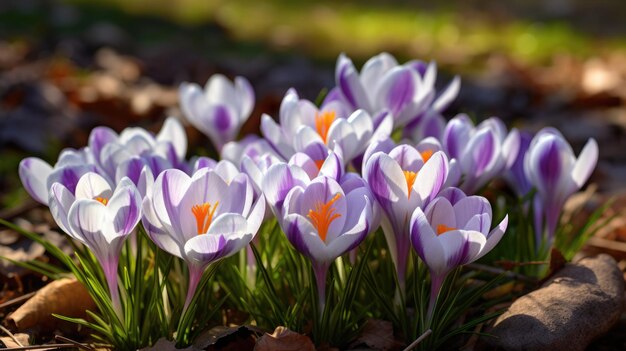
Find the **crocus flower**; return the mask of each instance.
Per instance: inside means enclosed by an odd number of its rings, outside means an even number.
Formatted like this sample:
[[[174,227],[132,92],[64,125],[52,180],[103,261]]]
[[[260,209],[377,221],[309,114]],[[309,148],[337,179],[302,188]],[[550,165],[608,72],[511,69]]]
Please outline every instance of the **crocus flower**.
[[[553,238],[562,208],[569,197],[583,186],[590,176],[596,165],[598,158],[598,145],[594,139],[589,139],[576,160],[570,145],[556,129],[550,128],[543,128],[532,140],[524,161],[524,171],[531,184],[538,190],[534,200],[535,222],[535,230],[537,238],[537,245],[541,244],[541,239],[545,234],[550,243]]]
[[[206,267],[217,260],[230,256],[249,244],[261,225],[265,208],[265,200],[263,196],[253,202],[253,190],[247,176],[240,172],[230,179],[222,178],[230,171],[218,171],[203,167],[190,177],[184,172],[174,169],[166,170],[157,177],[152,193],[144,197],[142,221],[147,233],[157,246],[169,253],[185,260],[189,269],[189,284],[187,296],[183,310],[186,310],[195,293],[197,286]]]
[[[89,148],[94,156],[95,162],[111,179],[115,179],[118,166],[125,161],[134,157],[146,158],[145,163],[152,164],[151,168],[156,171],[174,167],[181,168],[185,166],[184,160],[187,149],[187,140],[185,132],[177,118],[169,117],[164,123],[160,132],[156,135],[142,128],[136,127],[125,128],[119,135],[109,127],[97,127],[92,130],[89,139]]]
[[[255,101],[254,92],[248,80],[242,77],[236,77],[233,83],[221,74],[214,74],[207,82],[203,90],[199,85],[192,83],[182,83],[179,90],[181,107],[188,121],[208,137],[219,152],[226,143],[235,140],[243,123],[248,119],[253,109]]]
[[[488,253],[501,239],[508,225],[508,214],[491,232],[492,212],[490,204],[484,197],[476,196],[466,196],[461,190],[454,188],[448,188],[426,206],[423,211],[421,207],[416,208],[411,217],[410,226],[411,242],[417,253],[422,260],[429,268],[431,279],[431,291],[428,317],[432,317],[435,301],[447,274],[456,267],[473,262]]]
[[[300,167],[281,162],[270,166],[264,175],[261,188],[274,215],[278,218],[282,218],[283,204],[286,197],[290,190],[297,186],[305,186],[311,181],[308,174]]]
[[[533,137],[532,133],[521,131],[520,134],[520,144],[517,156],[510,168],[506,170],[505,177],[506,181],[519,197],[522,197],[529,193],[532,187],[524,171],[524,160]]]
[[[320,176],[304,186],[296,186],[287,194],[283,207],[282,217],[279,218],[279,222],[288,239],[295,248],[311,260],[315,274],[318,293],[320,312],[324,309],[325,298],[326,276],[329,267],[335,259],[358,245],[366,236],[372,228],[372,209],[369,198],[356,188],[347,194],[336,181],[328,177]]]
[[[390,136],[393,125],[392,117],[387,113],[373,117],[367,112],[363,110],[358,110],[351,113],[341,101],[331,100],[318,109],[313,103],[305,99],[300,99],[294,89],[290,89],[285,96],[281,105],[278,125],[269,115],[263,115],[261,123],[261,129],[266,139],[270,144],[284,159],[288,159],[296,152],[301,152],[313,144],[321,145],[330,150],[336,150],[339,146],[344,161],[348,163],[363,153],[370,141]]]
[[[96,173],[90,172],[83,175],[76,185],[74,192],[61,183],[53,183],[50,189],[49,206],[54,219],[61,229],[73,238],[87,246],[97,258],[103,269],[110,291],[113,305],[121,320],[122,313],[117,280],[117,271],[119,256],[124,242],[134,229],[141,217],[141,196],[135,186],[129,178],[122,178],[115,189],[110,186],[106,179]]]
[[[278,154],[268,141],[256,135],[247,135],[239,141],[233,141],[226,144],[223,147],[220,155],[222,160],[227,160],[240,167],[244,157],[249,157],[252,161],[257,162],[259,158],[268,155],[283,161],[287,160]]]
[[[507,135],[506,128],[501,120],[491,117],[475,127],[467,115],[458,115],[449,122],[445,130],[442,143],[449,157],[459,160],[462,176],[462,181],[460,187],[467,193],[474,193],[513,164],[518,153],[520,140],[518,131],[514,129]]]
[[[388,154],[383,152],[377,152],[367,160],[364,171],[364,177],[373,196],[379,204],[383,214],[381,223],[397,273],[400,292],[404,293],[406,266],[410,248],[409,227],[409,220],[415,208],[424,206],[439,193],[447,179],[449,166],[447,157],[443,152],[439,151],[427,156],[421,154],[413,147],[406,145],[400,145],[391,150]]]
[[[371,113],[387,110],[393,115],[395,127],[400,127],[409,125],[411,129],[416,127],[424,115],[435,112],[442,112],[456,97],[460,88],[460,80],[455,77],[442,93],[437,96],[434,85],[436,78],[436,66],[434,62],[428,65],[419,61],[410,61],[403,65],[399,65],[393,56],[387,53],[381,53],[367,61],[359,74],[349,58],[343,54],[340,55],[337,62],[335,76],[338,89],[345,102],[353,109],[363,109]]]
[[[19,175],[23,185],[26,190],[33,199],[42,204],[48,205],[49,190],[52,184],[56,182],[61,183],[73,193],[79,180],[85,173],[96,171],[96,166],[82,163],[76,164],[67,164],[59,162],[53,167],[46,162],[36,157],[28,157],[21,161],[19,167]]]

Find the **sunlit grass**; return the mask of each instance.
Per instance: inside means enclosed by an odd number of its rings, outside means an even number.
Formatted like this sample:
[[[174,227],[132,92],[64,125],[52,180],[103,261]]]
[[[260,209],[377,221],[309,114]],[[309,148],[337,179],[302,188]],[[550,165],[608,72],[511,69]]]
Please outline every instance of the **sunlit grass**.
[[[160,0],[96,0],[102,4],[114,5],[129,13],[152,14],[165,17],[184,24],[197,24],[212,20],[221,25],[236,39],[266,42],[274,47],[303,49],[310,55],[326,59],[336,57],[337,52],[346,52],[356,57],[365,57],[384,50],[393,52],[402,57],[429,57],[445,63],[455,63],[479,60],[484,54],[498,52],[508,55],[523,62],[537,63],[561,53],[586,56],[592,54],[601,47],[626,47],[624,40],[599,41],[575,30],[566,24],[557,22],[541,23],[532,23],[515,20],[504,23],[495,23],[448,10],[421,11],[418,6],[399,5],[395,6],[368,3],[360,5],[354,2],[256,1],[185,0],[173,2]],[[78,3],[86,3],[86,0],[72,0]]]

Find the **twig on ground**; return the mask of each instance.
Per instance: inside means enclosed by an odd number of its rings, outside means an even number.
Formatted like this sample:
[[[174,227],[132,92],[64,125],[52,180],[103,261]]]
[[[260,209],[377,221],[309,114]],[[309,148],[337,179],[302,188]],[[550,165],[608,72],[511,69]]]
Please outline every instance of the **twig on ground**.
[[[24,301],[27,300],[36,294],[36,292],[31,292],[5,302],[1,304],[0,305],[0,309],[5,308]]]
[[[7,329],[1,325],[0,326],[0,330],[1,330],[9,336],[15,343],[21,347],[25,346],[14,336],[14,334]]]
[[[403,350],[404,351],[409,351],[417,346],[418,346],[418,344],[428,337],[432,332],[432,330],[430,329],[428,329],[419,337]]]
[[[96,350],[92,347],[86,344],[81,343],[77,341],[59,335],[55,335],[55,340],[68,343],[72,343],[73,344],[80,349],[91,351],[95,351]]]

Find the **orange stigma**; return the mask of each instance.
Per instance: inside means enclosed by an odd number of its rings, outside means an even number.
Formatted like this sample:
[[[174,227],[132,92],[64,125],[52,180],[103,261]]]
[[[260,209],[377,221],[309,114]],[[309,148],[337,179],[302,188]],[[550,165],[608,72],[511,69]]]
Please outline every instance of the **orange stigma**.
[[[107,198],[101,197],[96,197],[95,200],[101,203],[106,206],[107,205],[109,200]]]
[[[309,210],[308,216],[311,220],[313,225],[317,230],[320,237],[325,243],[326,240],[327,232],[330,225],[333,221],[341,216],[341,214],[335,213],[336,210],[333,205],[342,195],[338,192],[331,200],[324,204],[317,203],[314,211],[313,209]]]
[[[415,182],[418,172],[407,171],[403,171],[407,184],[408,196],[409,200],[411,195],[411,190]]]
[[[208,230],[211,224],[217,207],[219,203],[217,200],[213,206],[207,202],[199,205],[194,205],[191,210],[196,219],[197,230],[198,235],[205,234]]]
[[[314,161],[316,166],[318,170],[318,172],[320,171],[325,161],[326,160],[318,160]]]
[[[429,149],[426,150],[420,153],[422,158],[424,162],[427,162],[433,154],[434,153],[433,150]]]
[[[446,232],[454,230],[458,229],[457,228],[451,227],[449,227],[443,224],[439,224],[437,227],[437,235],[441,235]]]
[[[317,132],[320,136],[325,144],[327,144],[327,140],[328,132],[332,123],[336,119],[336,115],[335,111],[326,111],[328,112],[316,113],[315,120],[315,125]]]

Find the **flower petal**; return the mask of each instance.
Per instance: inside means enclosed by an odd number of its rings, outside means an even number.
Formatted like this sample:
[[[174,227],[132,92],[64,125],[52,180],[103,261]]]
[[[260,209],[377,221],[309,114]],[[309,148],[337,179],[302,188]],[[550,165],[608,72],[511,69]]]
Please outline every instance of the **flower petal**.
[[[175,256],[182,258],[184,257],[184,250],[185,238],[179,236],[175,233],[170,233],[165,230],[154,210],[151,197],[148,196],[144,198],[142,205],[142,224],[151,240],[159,247],[165,251]]]
[[[580,189],[588,179],[593,171],[597,163],[598,157],[598,147],[597,142],[593,139],[589,139],[587,143],[586,143],[577,160],[572,171],[572,177],[576,186]]]
[[[411,242],[419,257],[424,261],[431,271],[441,275],[447,273],[448,271],[444,254],[444,250],[441,244],[437,239],[436,233],[432,230],[431,226],[421,208],[417,207],[413,213],[410,222],[410,234]]]
[[[492,250],[499,242],[503,236],[507,228],[508,224],[508,215],[506,215],[504,219],[500,222],[498,226],[491,231],[488,236],[485,245],[482,249],[480,253],[475,259],[476,260],[482,257]]]
[[[95,199],[99,197],[107,199],[111,197],[113,192],[109,184],[106,179],[96,173],[90,172],[83,175],[79,180],[76,186],[75,195],[76,199]]]
[[[74,196],[66,187],[59,183],[53,183],[50,189],[48,201],[50,211],[57,224],[63,231],[73,237],[74,237],[68,222],[68,216],[71,206],[76,200]]]
[[[461,81],[459,76],[455,76],[451,82],[448,85],[433,102],[432,109],[438,112],[442,112],[455,100],[458,95],[461,85]]]
[[[466,228],[467,223],[477,214],[487,214],[489,219],[489,223],[486,222],[487,230],[482,233],[487,234],[492,216],[492,210],[489,201],[485,198],[481,196],[468,196],[459,200],[454,206],[454,210],[456,214],[458,228]]]
[[[19,165],[19,175],[24,187],[31,197],[41,204],[48,205],[48,194],[47,177],[51,174],[53,169],[47,162],[35,157],[30,157],[22,160]]]
[[[108,212],[113,218],[113,228],[117,236],[130,234],[136,226],[141,217],[141,209],[142,203],[140,194],[135,186],[129,178],[123,178],[118,185],[118,186],[106,206]],[[109,238],[110,242],[113,238]]]
[[[174,117],[168,117],[165,121],[159,133],[157,134],[156,139],[159,142],[169,142],[173,146],[179,161],[185,158],[187,150],[187,137],[184,129],[179,120]]]
[[[413,189],[418,193],[421,200],[425,204],[436,196],[442,188],[446,182],[449,168],[448,159],[442,151],[438,151],[433,154],[420,170],[417,175],[416,180],[413,185]]]
[[[255,102],[255,96],[254,91],[248,80],[243,77],[237,76],[234,81],[235,85],[235,89],[239,98],[241,111],[240,112],[241,122],[245,121],[253,110]]]

